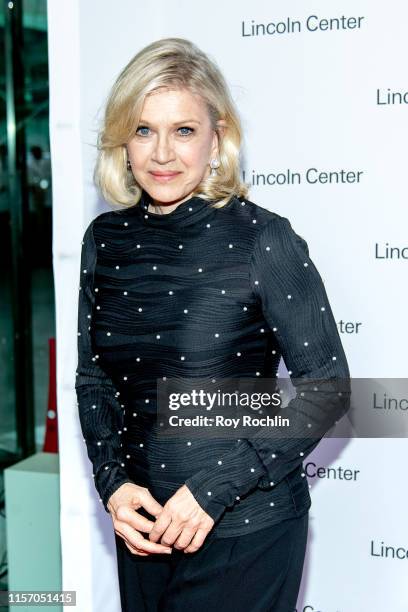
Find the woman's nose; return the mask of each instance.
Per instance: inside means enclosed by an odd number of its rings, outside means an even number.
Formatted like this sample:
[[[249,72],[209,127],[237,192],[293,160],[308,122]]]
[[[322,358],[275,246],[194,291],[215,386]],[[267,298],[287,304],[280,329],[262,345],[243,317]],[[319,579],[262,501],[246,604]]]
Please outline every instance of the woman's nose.
[[[170,140],[167,135],[163,134],[159,135],[156,141],[156,145],[153,152],[153,159],[160,163],[165,163],[169,161],[174,158],[174,153],[172,145]]]

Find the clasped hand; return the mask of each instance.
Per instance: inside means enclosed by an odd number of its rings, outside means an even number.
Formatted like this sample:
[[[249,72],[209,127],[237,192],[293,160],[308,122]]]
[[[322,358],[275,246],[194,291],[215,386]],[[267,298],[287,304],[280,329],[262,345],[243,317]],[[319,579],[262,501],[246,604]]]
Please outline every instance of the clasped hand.
[[[200,506],[186,485],[182,485],[170,499],[166,503],[162,511],[156,520],[149,536],[149,541],[156,542],[160,539],[161,543],[165,545],[173,546],[178,549],[182,549],[186,552],[193,552],[199,549],[202,545],[208,533],[214,525],[214,521]]]
[[[214,524],[214,520],[202,509],[186,485],[182,485],[163,506],[155,500],[147,488],[130,483],[123,483],[110,498],[107,506],[112,518],[115,532],[124,540],[127,547],[132,553],[145,556],[151,553],[168,553],[172,551],[172,546],[187,553],[195,552],[201,547]],[[141,507],[157,519],[154,523],[136,511]],[[149,533],[149,539],[145,538],[141,532]]]

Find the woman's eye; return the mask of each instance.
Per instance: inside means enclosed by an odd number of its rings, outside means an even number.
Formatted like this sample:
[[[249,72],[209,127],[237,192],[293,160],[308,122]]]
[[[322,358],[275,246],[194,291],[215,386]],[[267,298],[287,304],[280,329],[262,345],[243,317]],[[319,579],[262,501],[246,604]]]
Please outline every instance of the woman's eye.
[[[194,129],[189,127],[184,126],[177,129],[182,136],[187,136],[194,132]],[[139,126],[136,131],[136,135],[147,136],[150,128],[149,128],[145,126]]]
[[[144,126],[139,126],[136,131],[136,134],[140,133],[139,131],[142,130],[149,130],[149,128]],[[147,134],[143,133],[141,134],[139,135],[145,135]]]
[[[178,129],[181,130],[189,130],[188,134],[187,132],[186,134],[185,132],[180,135],[187,136],[195,131],[194,130],[193,128],[186,127],[182,127]]]

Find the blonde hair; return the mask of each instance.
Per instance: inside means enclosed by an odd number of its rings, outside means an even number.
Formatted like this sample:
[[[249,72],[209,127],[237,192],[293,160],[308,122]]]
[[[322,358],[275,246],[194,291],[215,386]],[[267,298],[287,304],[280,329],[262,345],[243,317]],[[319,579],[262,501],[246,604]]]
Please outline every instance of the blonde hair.
[[[202,97],[206,104],[213,129],[217,131],[219,142],[219,166],[216,176],[203,178],[193,193],[207,200],[216,200],[214,207],[219,208],[226,204],[232,195],[247,197],[250,186],[240,180],[239,162],[242,133],[239,117],[225,80],[218,67],[192,41],[173,37],[159,40],[148,45],[135,55],[118,76],[108,96],[102,126],[99,131],[97,144],[98,152],[94,175],[94,180],[103,197],[112,204],[129,207],[139,203],[142,191],[132,172],[127,167],[127,144],[135,134],[146,95],[162,87],[185,88]],[[224,134],[220,134],[216,124],[219,119],[223,119],[226,125]]]

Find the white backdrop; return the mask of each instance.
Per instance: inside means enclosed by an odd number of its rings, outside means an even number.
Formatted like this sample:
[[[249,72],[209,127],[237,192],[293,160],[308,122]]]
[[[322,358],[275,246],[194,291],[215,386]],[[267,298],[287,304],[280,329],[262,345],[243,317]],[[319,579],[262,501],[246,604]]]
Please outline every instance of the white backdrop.
[[[406,76],[408,5],[400,0],[383,3],[366,0],[343,0],[342,4],[320,0],[267,1],[207,0],[200,4],[185,0],[107,1],[49,0],[50,120],[53,175],[54,227],[53,246],[57,312],[57,371],[61,481],[61,523],[63,562],[63,588],[77,591],[77,611],[120,611],[112,525],[93,488],[92,473],[79,427],[74,386],[76,362],[76,324],[80,244],[87,223],[109,206],[99,200],[92,184],[97,122],[113,80],[133,55],[151,41],[168,36],[188,37],[217,61],[228,81],[242,117],[245,134],[243,170],[247,181],[261,174],[269,179],[255,181],[249,197],[253,201],[289,218],[295,230],[308,241],[310,254],[324,279],[353,377],[403,378],[407,376],[407,258],[384,258],[385,247],[407,247],[407,123],[408,84]],[[408,550],[406,457],[408,448],[406,439],[324,440],[304,462],[313,494],[307,555],[297,612],[405,612],[408,608],[407,559],[380,555],[381,545]],[[314,475],[318,466],[356,470],[356,478],[348,480]],[[315,181],[318,172],[341,172],[361,173],[355,182]],[[404,103],[384,104],[390,92],[406,93]],[[329,29],[329,20],[344,17],[341,29]],[[268,34],[251,35],[257,24],[263,24]],[[346,332],[340,322],[361,323]],[[323,235],[336,236],[330,244],[320,239]]]

